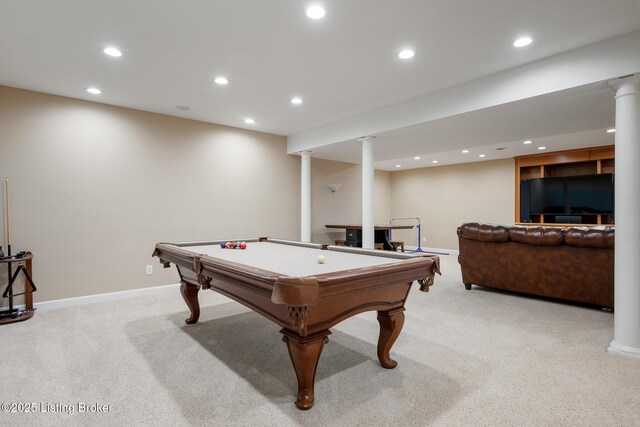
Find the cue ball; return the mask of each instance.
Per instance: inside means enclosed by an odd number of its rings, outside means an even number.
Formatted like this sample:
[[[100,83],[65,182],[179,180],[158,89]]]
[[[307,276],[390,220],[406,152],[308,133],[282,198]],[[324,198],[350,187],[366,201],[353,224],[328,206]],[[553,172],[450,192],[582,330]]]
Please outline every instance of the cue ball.
[[[317,257],[317,262],[320,264],[324,264],[325,262],[325,257],[322,255],[321,255]]]

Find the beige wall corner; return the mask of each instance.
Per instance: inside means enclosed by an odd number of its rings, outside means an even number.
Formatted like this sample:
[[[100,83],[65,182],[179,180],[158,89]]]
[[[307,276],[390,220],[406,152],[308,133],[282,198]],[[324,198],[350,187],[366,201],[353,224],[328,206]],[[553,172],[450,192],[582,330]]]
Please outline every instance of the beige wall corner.
[[[178,282],[175,269],[164,270],[151,255],[156,242],[266,236],[299,239],[300,173],[299,158],[286,154],[286,141],[284,137],[0,86],[0,177],[10,177],[13,249],[34,251],[34,279],[39,289],[34,295],[35,302],[85,295],[140,288]],[[144,267],[153,264],[154,274],[146,277]]]
[[[374,193],[375,223],[380,225],[389,224],[391,217],[391,172],[375,170],[375,175]]]
[[[422,224],[422,247],[458,249],[456,228],[465,222],[487,222],[503,224],[513,224],[515,197],[514,191],[515,179],[515,168],[513,159],[500,160],[445,166],[416,169],[391,173],[391,212],[393,217],[407,216],[420,217]],[[393,240],[404,240],[406,245],[417,245],[417,231],[395,230]]]
[[[344,230],[326,229],[324,224],[362,224],[362,172],[360,164],[355,164],[318,159],[312,159],[312,241],[316,243],[326,243],[333,244],[335,239],[344,239],[345,235]],[[375,171],[374,203],[375,223],[380,224],[387,224],[390,218],[391,182],[391,173],[382,171]],[[340,188],[334,193],[328,188],[329,184],[341,184]]]

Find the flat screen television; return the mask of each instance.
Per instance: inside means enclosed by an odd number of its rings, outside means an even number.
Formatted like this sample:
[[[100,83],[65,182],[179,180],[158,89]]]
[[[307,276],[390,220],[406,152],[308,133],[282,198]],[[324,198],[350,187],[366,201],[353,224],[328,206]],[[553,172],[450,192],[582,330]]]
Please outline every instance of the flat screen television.
[[[613,214],[614,208],[614,174],[597,174],[595,175],[586,175],[530,179],[530,186],[530,214],[588,215],[599,214]]]

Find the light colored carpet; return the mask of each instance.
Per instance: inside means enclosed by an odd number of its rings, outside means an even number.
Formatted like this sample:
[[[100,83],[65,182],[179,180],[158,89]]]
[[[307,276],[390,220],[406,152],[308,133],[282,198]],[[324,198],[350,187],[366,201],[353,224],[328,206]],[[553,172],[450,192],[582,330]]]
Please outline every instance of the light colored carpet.
[[[112,405],[110,413],[40,413],[30,414],[0,413],[0,425],[173,425],[255,426],[396,425],[486,426],[514,425],[637,426],[640,421],[640,362],[605,353],[612,336],[613,314],[599,310],[476,288],[467,292],[462,284],[456,256],[442,256],[443,277],[439,277],[429,293],[420,293],[416,285],[408,298],[405,327],[391,353],[400,364],[394,370],[381,369],[376,358],[377,322],[374,313],[364,313],[335,327],[319,363],[316,384],[316,404],[310,411],[299,411],[293,404],[297,381],[277,325],[214,292],[200,292],[203,311],[199,325],[185,326],[186,308],[179,294],[137,298],[37,313],[32,320],[0,327],[0,402],[66,404],[76,407],[79,402]]]

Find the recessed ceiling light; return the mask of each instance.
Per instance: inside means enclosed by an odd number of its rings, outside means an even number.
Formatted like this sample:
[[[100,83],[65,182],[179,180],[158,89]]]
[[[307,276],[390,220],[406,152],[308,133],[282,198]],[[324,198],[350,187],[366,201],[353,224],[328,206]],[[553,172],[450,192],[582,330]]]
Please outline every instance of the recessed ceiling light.
[[[294,104],[298,105],[303,103],[302,99],[298,97],[295,97],[290,100],[290,101],[293,105]]]
[[[438,160],[433,160],[432,162],[433,164],[437,164],[438,162]]]
[[[479,157],[481,158],[483,158],[487,155],[483,154],[480,154]]]
[[[526,140],[522,142],[524,143],[523,144],[527,145],[532,143],[532,141],[530,140]]]
[[[467,154],[465,153],[469,153],[469,150],[468,149],[464,149],[463,151],[462,149],[462,153]]]
[[[540,146],[539,148],[538,146],[538,150],[544,150],[548,147],[544,146]]]
[[[398,164],[395,165],[396,168],[399,168],[403,165]]]
[[[221,76],[214,78],[214,82],[219,85],[225,85],[229,83],[228,79],[222,76]]]
[[[175,109],[181,111],[186,111],[190,110],[190,107],[185,105],[177,105],[176,104]]]
[[[255,123],[254,119],[250,118],[247,118],[243,121],[247,124],[253,124]]]
[[[122,56],[122,52],[118,49],[114,47],[107,47],[103,49],[103,53],[109,56],[114,57],[120,57]]]
[[[398,57],[402,59],[409,59],[413,57],[414,57],[415,53],[413,50],[409,49],[403,49],[398,53]]]
[[[516,47],[524,47],[529,45],[533,42],[533,38],[529,36],[524,36],[517,39],[513,42],[513,46]]]
[[[415,156],[414,159],[415,160],[420,160],[420,157],[419,156]]]
[[[616,131],[616,129],[614,128],[609,128],[611,129],[607,129],[606,132],[609,133],[615,133]]]
[[[86,89],[86,91],[89,93],[97,95],[97,94],[101,94],[103,92],[99,89],[94,87],[91,87]]]
[[[313,4],[306,8],[305,12],[307,17],[315,20],[320,19],[324,17],[326,13],[324,7],[321,5],[317,4]]]

